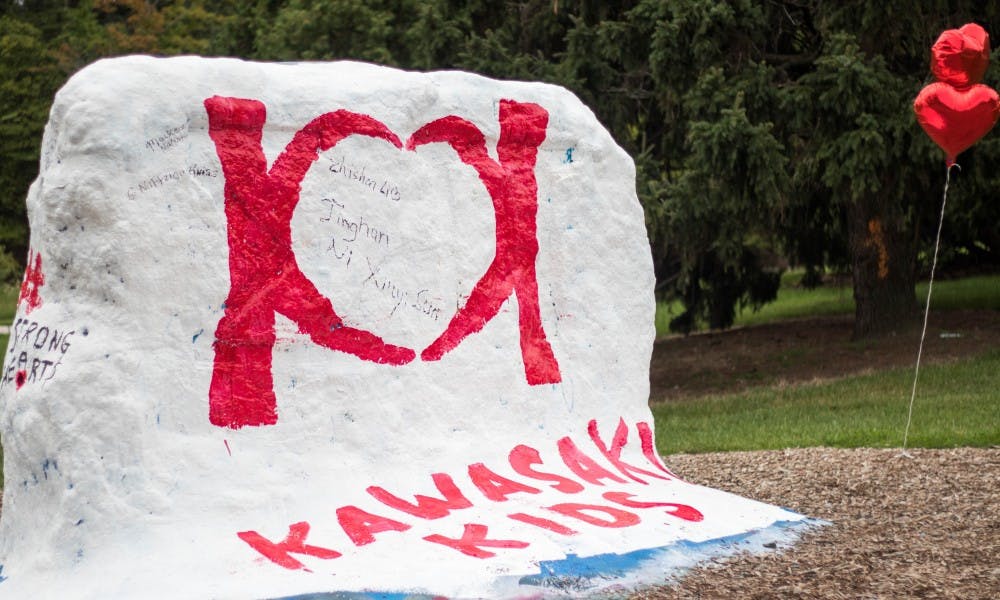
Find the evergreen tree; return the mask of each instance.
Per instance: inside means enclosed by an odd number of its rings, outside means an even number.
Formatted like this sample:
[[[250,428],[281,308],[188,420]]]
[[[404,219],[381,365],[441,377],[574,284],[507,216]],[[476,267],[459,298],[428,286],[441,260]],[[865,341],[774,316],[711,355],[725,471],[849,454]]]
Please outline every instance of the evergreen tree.
[[[911,112],[912,99],[929,79],[928,50],[941,30],[978,20],[989,32],[1000,16],[1000,0],[867,1],[775,0],[509,0],[504,2],[444,0],[84,0],[77,2],[17,0],[0,3],[0,268],[25,257],[27,238],[23,204],[28,185],[36,177],[40,136],[54,92],[70,74],[97,58],[130,53],[228,55],[264,60],[365,60],[412,69],[461,68],[500,78],[539,80],[561,84],[579,94],[636,160],[638,194],[645,208],[660,297],[681,299],[685,309],[672,326],[686,332],[702,323],[718,329],[732,324],[736,309],[773,300],[785,260],[806,267],[805,283],[817,283],[827,268],[852,273],[856,303],[855,335],[860,338],[902,328],[916,319],[915,281],[926,269],[944,175],[942,154],[919,129]],[[943,259],[959,266],[1000,263],[999,141],[994,134],[960,157],[965,170],[951,191]],[[985,83],[998,87],[1000,68],[992,64]]]
[[[687,310],[673,324],[684,331],[701,321],[718,328],[731,324],[734,305],[754,305],[773,297],[777,263],[768,252],[774,248],[815,275],[825,267],[850,268],[856,301],[855,336],[861,338],[907,327],[918,315],[914,290],[919,257],[927,254],[944,174],[942,154],[929,142],[912,117],[912,100],[928,78],[928,50],[941,30],[979,19],[988,28],[998,17],[997,2],[850,2],[729,0],[642,0],[605,6],[598,19],[584,4],[567,3],[566,10],[578,10],[568,37],[571,46],[561,62],[573,68],[568,83],[580,90],[638,161],[640,196],[646,206],[661,293],[682,299]],[[971,237],[956,243],[968,253],[1000,263],[981,221],[959,215]],[[964,175],[962,198],[997,197],[995,169],[986,167]],[[996,163],[996,143],[985,142],[963,156],[962,162]],[[982,199],[974,207],[988,213],[996,202]],[[996,84],[993,66],[988,83]]]
[[[25,210],[25,199],[29,186],[37,174],[40,142],[52,96],[62,81],[58,66],[48,47],[51,31],[50,9],[10,2],[5,4],[0,19],[0,245],[0,281],[18,279],[27,254],[28,233]]]

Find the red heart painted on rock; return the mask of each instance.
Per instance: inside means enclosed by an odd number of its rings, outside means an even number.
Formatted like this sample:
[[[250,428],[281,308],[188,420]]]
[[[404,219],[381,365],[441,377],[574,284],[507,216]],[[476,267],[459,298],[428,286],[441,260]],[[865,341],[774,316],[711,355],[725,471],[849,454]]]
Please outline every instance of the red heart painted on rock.
[[[990,52],[989,36],[981,26],[973,23],[965,25],[961,28],[944,31],[932,47],[931,69],[937,79],[941,82],[962,88],[980,83],[988,67]]]
[[[994,89],[984,85],[976,85],[963,89],[956,88],[946,83],[936,82],[923,88],[914,103],[914,110],[919,123],[935,143],[946,152],[948,165],[953,164],[957,155],[971,146],[988,132],[996,122],[1000,111],[1000,97]]]
[[[382,122],[370,116],[341,109],[318,116],[299,130],[269,168],[262,142],[267,109],[257,100],[215,96],[204,101],[209,120],[209,135],[216,147],[225,180],[225,209],[229,250],[230,290],[215,335],[215,360],[209,394],[209,419],[214,425],[235,428],[276,424],[277,416],[271,369],[275,332],[275,314],[283,314],[319,345],[375,363],[399,366],[414,360],[415,351],[388,343],[370,331],[347,325],[299,267],[292,246],[291,219],[300,196],[302,179],[319,156],[349,136],[376,138],[404,150],[403,141]],[[459,160],[475,169],[492,200],[496,225],[495,254],[492,262],[439,337],[420,353],[422,360],[436,361],[495,317],[506,300],[516,295],[522,359],[528,385],[559,384],[562,375],[541,321],[535,265],[538,249],[536,214],[538,210],[535,168],[537,150],[547,135],[548,112],[538,104],[501,100],[499,104],[500,135],[496,145],[497,161],[488,154],[485,137],[474,123],[456,116],[446,116],[419,127],[404,146],[408,152],[429,143],[449,143]]]

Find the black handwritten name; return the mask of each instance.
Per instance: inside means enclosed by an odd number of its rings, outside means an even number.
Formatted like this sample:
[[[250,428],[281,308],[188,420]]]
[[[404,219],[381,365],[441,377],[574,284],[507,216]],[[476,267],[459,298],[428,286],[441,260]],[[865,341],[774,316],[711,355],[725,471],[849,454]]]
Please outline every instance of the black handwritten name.
[[[366,258],[369,274],[367,278],[362,282],[362,287],[370,286],[391,298],[395,303],[389,317],[393,316],[401,306],[413,309],[436,321],[440,319],[441,309],[435,305],[428,296],[428,290],[423,289],[415,293],[404,289],[391,280],[388,276],[380,275],[381,267],[372,264],[370,260]]]
[[[219,169],[215,167],[193,164],[188,166],[187,173],[194,177],[206,177],[217,178],[219,175]]]
[[[339,202],[334,198],[323,198],[321,201],[330,205],[330,213],[325,217],[320,217],[321,221],[336,223],[346,231],[347,235],[341,238],[344,242],[353,243],[360,237],[368,239],[374,242],[376,246],[383,245],[388,247],[390,242],[390,235],[383,230],[373,227],[371,223],[365,221],[364,215],[360,215],[356,221],[341,214],[334,214],[335,208],[345,209],[345,205]]]
[[[436,306],[428,296],[429,290],[423,289],[417,292],[414,302],[410,302],[410,307],[431,318],[435,321],[438,321],[441,313],[440,307]]]
[[[367,165],[352,165],[347,163],[345,155],[337,159],[333,160],[329,169],[331,173],[339,174],[348,179],[357,182],[372,192],[383,196],[388,199],[398,202],[402,197],[398,186],[388,179],[375,177],[367,172]]]
[[[330,239],[330,244],[327,248],[326,251],[333,254],[333,255],[338,261],[345,262],[345,268],[349,269],[354,250],[350,247],[342,248],[340,252],[337,251],[336,237]]]
[[[154,151],[165,151],[188,137],[188,129],[186,124],[180,126],[169,128],[162,134],[156,137],[146,140],[145,145],[147,149]]]
[[[397,202],[399,201],[401,196],[400,191],[397,185],[393,184],[385,179],[379,189],[379,193],[387,198]]]
[[[353,221],[339,214],[336,218],[336,223],[345,229],[352,237],[344,237],[342,241],[351,242],[356,241],[359,235],[365,238],[371,239],[377,245],[382,245],[389,246],[390,236],[383,231],[370,226],[370,224],[365,222],[363,215],[359,216],[358,221]]]
[[[71,346],[71,340],[76,330],[59,330],[28,319],[18,318],[13,328],[8,355],[0,383],[0,387],[14,382],[18,388],[27,383],[48,381],[55,377],[57,369]]]
[[[176,170],[153,176],[141,182],[136,186],[129,188],[127,193],[129,200],[134,200],[138,195],[161,187],[173,181],[179,181],[185,174],[186,170]]]
[[[404,289],[389,278],[381,274],[381,266],[375,266],[370,259],[362,254],[363,248],[355,247],[355,242],[359,239],[366,239],[372,241],[376,247],[390,245],[390,237],[388,233],[373,226],[361,215],[355,220],[338,213],[337,209],[343,210],[347,206],[333,197],[320,199],[329,206],[329,212],[325,217],[320,217],[320,221],[334,223],[343,229],[346,235],[342,231],[330,237],[326,250],[349,271],[356,248],[360,256],[364,258],[368,268],[368,275],[362,282],[361,286],[388,296],[395,303],[389,315],[391,318],[400,307],[412,309],[435,321],[440,319],[442,311],[432,298],[428,289],[416,291]]]

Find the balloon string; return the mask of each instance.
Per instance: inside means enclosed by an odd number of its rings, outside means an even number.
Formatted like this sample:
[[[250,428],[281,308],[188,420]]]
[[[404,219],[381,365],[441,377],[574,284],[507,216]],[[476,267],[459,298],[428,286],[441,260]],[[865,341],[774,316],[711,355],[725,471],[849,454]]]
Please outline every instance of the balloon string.
[[[912,389],[903,441],[901,456],[913,458],[906,450],[908,442],[908,433],[911,426],[913,409],[916,393],[921,358],[927,331],[932,291],[939,249],[951,172],[952,167],[957,167],[961,170],[960,166],[955,163],[951,163],[947,165],[946,176],[939,221],[930,273],[924,313],[923,327],[918,348]]]

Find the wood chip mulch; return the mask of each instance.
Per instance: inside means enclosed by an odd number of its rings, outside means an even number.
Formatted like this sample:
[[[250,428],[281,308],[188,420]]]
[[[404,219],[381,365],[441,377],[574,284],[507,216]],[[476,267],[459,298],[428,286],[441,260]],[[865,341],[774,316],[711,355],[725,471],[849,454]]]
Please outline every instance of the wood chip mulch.
[[[913,458],[900,457],[898,449],[839,449],[821,448],[667,456],[663,459],[681,478],[785,507],[832,523],[811,530],[794,544],[765,554],[745,554],[713,562],[688,572],[675,585],[655,587],[635,593],[631,599],[662,600],[696,598],[766,599],[775,598],[878,599],[930,598],[937,599],[1000,599],[1000,447],[984,449],[909,450]]]

